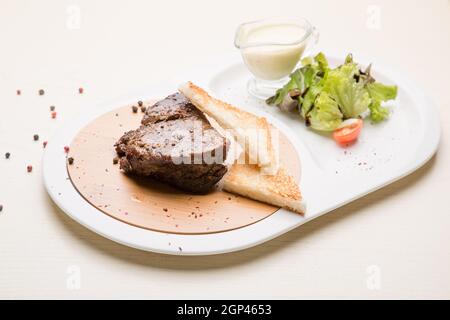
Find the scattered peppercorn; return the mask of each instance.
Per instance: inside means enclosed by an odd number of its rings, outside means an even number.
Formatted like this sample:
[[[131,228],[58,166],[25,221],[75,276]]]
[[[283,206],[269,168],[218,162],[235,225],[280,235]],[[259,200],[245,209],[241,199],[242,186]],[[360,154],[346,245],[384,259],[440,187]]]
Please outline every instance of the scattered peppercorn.
[[[146,111],[146,107],[144,106],[141,107],[141,112],[145,113]]]
[[[142,101],[138,101],[139,108],[140,107],[144,106],[143,105],[143,102]]]
[[[68,164],[71,165],[74,163],[74,158],[73,157],[69,157],[68,160]]]
[[[132,106],[132,109],[133,113],[137,113],[138,109],[138,107],[136,106]]]
[[[42,89],[40,89],[38,93],[40,94],[38,95],[42,95],[41,96],[45,94],[45,91]]]
[[[34,134],[33,139],[35,140],[33,141],[38,141],[39,139],[39,135],[38,134]]]
[[[113,165],[118,164],[119,160],[119,158],[118,157],[114,157],[113,160],[113,164],[115,164]]]
[[[1,213],[3,209],[3,205],[0,205],[0,211]]]
[[[84,90],[81,86],[78,90],[78,91],[81,95],[84,91]]]
[[[51,114],[51,118],[54,119],[56,118],[57,114],[57,112],[53,111]]]
[[[55,106],[51,105],[53,106],[50,106],[50,111],[55,111]]]
[[[16,94],[19,95],[21,95],[21,90],[16,90]]]
[[[45,141],[43,143],[43,148],[47,148],[46,147],[48,143],[49,142]]]
[[[28,173],[32,172],[33,167],[30,165],[27,166],[27,171]]]
[[[167,208],[163,208],[163,211],[167,212],[169,210]]]
[[[8,159],[9,159],[11,154],[8,152],[5,153],[5,158]]]
[[[64,146],[64,151],[65,153],[69,153],[70,149],[69,146]]]

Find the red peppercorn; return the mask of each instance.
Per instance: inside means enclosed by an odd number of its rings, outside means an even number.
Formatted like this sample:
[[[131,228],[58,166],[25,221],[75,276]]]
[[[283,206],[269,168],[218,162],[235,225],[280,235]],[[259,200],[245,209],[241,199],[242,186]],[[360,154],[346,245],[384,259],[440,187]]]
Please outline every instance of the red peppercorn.
[[[64,146],[64,151],[65,153],[69,153],[70,149],[69,146]]]
[[[30,165],[27,166],[27,171],[28,173],[32,172],[33,167]]]
[[[46,147],[48,143],[49,142],[45,141],[43,143],[43,148],[47,148]]]
[[[84,91],[84,90],[81,86],[78,90],[81,95]]]
[[[55,119],[57,115],[57,112],[53,111],[55,112],[51,112],[51,118]]]

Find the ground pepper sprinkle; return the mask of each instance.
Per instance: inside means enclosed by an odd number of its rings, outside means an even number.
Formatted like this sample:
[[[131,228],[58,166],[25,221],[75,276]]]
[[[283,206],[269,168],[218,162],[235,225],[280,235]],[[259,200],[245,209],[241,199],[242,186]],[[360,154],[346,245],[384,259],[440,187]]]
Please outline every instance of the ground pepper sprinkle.
[[[1,213],[3,209],[3,205],[0,204],[0,211]]]
[[[16,94],[19,95],[21,95],[21,90],[16,90]]]
[[[11,154],[8,152],[5,153],[5,158],[8,159],[9,159]]]
[[[50,111],[55,111],[55,106],[51,105],[53,106],[50,106]]]
[[[144,106],[143,105],[143,102],[142,101],[138,101],[139,108],[140,107]]]
[[[136,106],[132,106],[132,111],[133,113],[137,113],[138,109],[138,107]]]
[[[82,94],[83,94],[84,90],[81,86],[78,90],[79,93]]]
[[[141,107],[141,112],[145,113],[146,111],[146,107],[144,106]]]
[[[27,166],[27,171],[28,173],[32,172],[33,167],[30,165]]]
[[[119,158],[118,157],[114,157],[113,160],[113,164],[115,164],[113,165],[118,164],[119,160]]]
[[[33,139],[34,141],[38,141],[39,139],[39,135],[38,134],[34,134]]]
[[[48,143],[49,142],[45,141],[43,143],[43,148],[47,148],[46,147]]]
[[[69,165],[72,165],[74,162],[74,158],[73,157],[69,157],[68,160]]]
[[[40,96],[41,94],[41,96],[45,94],[45,91],[42,89],[41,88],[38,92]]]
[[[64,146],[64,151],[65,153],[69,153],[70,149],[69,146]]]

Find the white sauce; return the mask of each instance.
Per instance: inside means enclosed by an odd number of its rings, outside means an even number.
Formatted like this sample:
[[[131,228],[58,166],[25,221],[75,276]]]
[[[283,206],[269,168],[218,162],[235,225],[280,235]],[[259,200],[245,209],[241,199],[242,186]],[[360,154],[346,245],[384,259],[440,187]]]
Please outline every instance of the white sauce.
[[[278,80],[283,78],[290,74],[296,66],[301,58],[306,46],[305,42],[300,42],[306,32],[301,26],[293,24],[268,24],[253,28],[244,33],[240,34],[239,42],[243,47],[241,51],[244,61],[251,72],[258,78],[266,80]],[[298,42],[292,46],[286,44]],[[282,44],[277,46],[275,43]]]

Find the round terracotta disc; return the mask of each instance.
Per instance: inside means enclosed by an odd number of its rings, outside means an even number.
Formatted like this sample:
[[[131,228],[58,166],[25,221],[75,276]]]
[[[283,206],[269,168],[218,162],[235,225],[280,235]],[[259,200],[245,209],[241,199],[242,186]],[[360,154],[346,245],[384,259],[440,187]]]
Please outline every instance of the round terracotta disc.
[[[121,171],[118,164],[113,164],[113,159],[116,155],[114,145],[124,132],[139,127],[143,114],[140,110],[133,114],[131,105],[116,109],[99,117],[82,129],[71,143],[69,157],[74,157],[74,163],[68,166],[69,177],[77,191],[92,205],[104,213],[123,222],[142,228],[168,233],[189,234],[200,234],[221,232],[243,227],[261,220],[276,212],[279,208],[222,191],[218,189],[206,195],[192,195],[145,177],[128,176]],[[300,165],[297,153],[287,138],[280,131],[280,154],[284,155],[281,161],[293,176],[298,180],[300,173]],[[154,101],[146,101],[144,105],[151,105]]]

